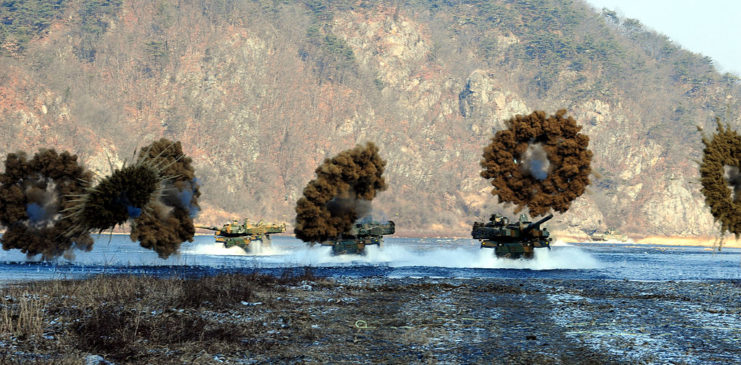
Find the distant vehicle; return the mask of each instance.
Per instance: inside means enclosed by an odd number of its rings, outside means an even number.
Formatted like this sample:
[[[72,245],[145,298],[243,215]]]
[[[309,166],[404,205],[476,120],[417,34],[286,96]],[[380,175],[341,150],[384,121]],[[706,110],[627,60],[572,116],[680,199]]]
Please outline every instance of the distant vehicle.
[[[508,218],[495,213],[490,217],[489,222],[484,223],[480,222],[475,222],[472,230],[472,237],[481,241],[481,248],[494,248],[496,257],[510,258],[514,259],[521,258],[525,258],[529,259],[534,257],[534,248],[545,247],[550,248],[551,238],[547,228],[540,229],[541,224],[551,219],[554,216],[551,214],[534,223],[530,222],[524,214],[520,216],[519,222],[515,223],[510,223]]]
[[[609,229],[601,233],[594,232],[589,235],[590,240],[594,242],[626,242],[630,239],[626,236],[618,233],[613,229]]]
[[[252,241],[260,241],[264,244],[270,244],[270,234],[277,233],[281,233],[286,231],[286,223],[279,224],[265,223],[261,220],[256,224],[251,224],[248,219],[244,219],[243,223],[239,224],[238,220],[234,219],[231,223],[224,224],[220,229],[213,226],[195,225],[196,228],[204,229],[214,231],[214,235],[216,242],[222,242],[226,248],[237,246],[248,252],[250,251],[250,245]]]
[[[356,223],[351,227],[350,231],[343,234],[338,238],[321,242],[320,245],[327,246],[331,246],[333,255],[351,254],[366,255],[365,249],[367,245],[381,245],[383,241],[383,235],[389,235],[395,233],[395,224],[392,220],[384,223],[380,222],[372,221],[364,223]]]

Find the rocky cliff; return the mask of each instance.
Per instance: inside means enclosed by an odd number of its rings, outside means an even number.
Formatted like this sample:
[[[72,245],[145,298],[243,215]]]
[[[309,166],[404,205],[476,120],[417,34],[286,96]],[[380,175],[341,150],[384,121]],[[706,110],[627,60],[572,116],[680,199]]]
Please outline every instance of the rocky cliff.
[[[663,36],[644,30],[636,20],[620,19],[608,11],[597,11],[578,1],[346,1],[59,1],[43,12],[45,20],[33,28],[3,28],[0,40],[0,136],[6,152],[52,146],[80,154],[88,167],[101,174],[131,158],[136,148],[161,137],[179,140],[194,161],[202,186],[204,209],[199,220],[212,225],[236,215],[292,223],[295,203],[321,160],[362,142],[374,141],[387,161],[386,176],[389,188],[374,201],[374,209],[397,222],[397,232],[408,235],[469,236],[471,223],[497,211],[512,214],[512,208],[499,205],[479,172],[482,149],[507,118],[539,109],[551,112],[563,108],[580,123],[591,140],[595,176],[587,194],[576,200],[571,209],[553,219],[550,228],[574,233],[611,228],[633,235],[713,235],[715,228],[699,190],[697,164],[703,146],[695,125],[711,127],[716,116],[738,128],[740,87],[737,76],[717,73],[709,59],[680,49]],[[25,25],[27,14],[4,8],[3,18]],[[42,15],[31,0],[23,5]]]

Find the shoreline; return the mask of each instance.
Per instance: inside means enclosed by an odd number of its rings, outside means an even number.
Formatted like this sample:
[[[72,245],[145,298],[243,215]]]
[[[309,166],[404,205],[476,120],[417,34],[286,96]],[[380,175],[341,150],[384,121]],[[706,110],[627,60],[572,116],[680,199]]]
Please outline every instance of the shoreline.
[[[698,236],[694,237],[670,236],[629,236],[629,241],[624,242],[618,241],[590,241],[588,237],[583,235],[575,235],[564,232],[554,231],[551,236],[555,242],[571,243],[618,244],[652,245],[667,246],[680,246],[695,247],[718,248],[719,237]],[[395,235],[385,236],[385,238],[414,239],[450,239],[454,240],[463,239],[467,239],[474,240],[470,237],[453,235],[448,236],[442,235],[430,235],[406,233],[402,235]],[[732,235],[724,237],[721,248],[741,248],[741,238],[737,239]],[[98,233],[93,235],[104,236],[110,235],[115,236],[129,236],[128,232],[110,232],[106,233]],[[272,234],[272,237],[296,238],[294,234]],[[211,236],[212,238],[215,234],[207,233],[195,233],[194,237]],[[4,233],[0,231],[0,235]]]
[[[671,245],[678,246],[689,246],[708,247],[715,248],[719,247],[719,238],[715,237],[679,237],[647,236],[649,237],[642,238],[636,241],[637,244]],[[741,240],[737,240],[734,236],[726,237],[722,242],[722,248],[741,248]]]
[[[630,238],[631,240],[626,242],[612,241],[589,241],[587,236],[561,234],[554,232],[552,236],[554,240],[567,243],[624,244],[649,245],[698,247],[718,248],[718,238],[702,236],[694,237],[668,236],[646,236],[642,238]],[[385,236],[387,238],[412,239],[469,239],[473,240],[473,238],[453,235],[449,236],[437,235],[423,235],[406,234],[400,235]],[[741,239],[736,240],[734,236],[727,236],[723,241],[722,248],[741,248]],[[295,238],[295,235],[287,234],[274,234],[270,237],[276,237]],[[203,233],[196,233],[195,237],[206,236],[214,236],[213,234]],[[127,233],[108,233],[114,235],[130,235]]]
[[[648,245],[669,246],[705,247],[707,248],[718,248],[718,237],[713,237],[702,236],[692,237],[670,236],[637,236],[629,237],[630,241],[623,242],[615,241],[591,241],[585,236],[562,234],[555,233],[551,236],[561,241],[567,243],[622,244]],[[736,240],[734,236],[726,237],[723,241],[722,248],[741,248],[741,239]]]

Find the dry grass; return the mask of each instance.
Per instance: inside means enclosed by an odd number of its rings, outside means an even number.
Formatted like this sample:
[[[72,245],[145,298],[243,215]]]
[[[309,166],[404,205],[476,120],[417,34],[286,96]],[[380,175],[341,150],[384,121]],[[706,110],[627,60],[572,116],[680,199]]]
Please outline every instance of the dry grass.
[[[109,358],[120,361],[125,360],[135,360],[152,347],[176,347],[181,344],[188,343],[201,343],[207,340],[211,342],[223,342],[237,344],[248,335],[244,328],[238,325],[227,325],[208,320],[193,312],[181,312],[174,310],[167,313],[152,315],[149,311],[142,308],[127,308],[114,305],[105,305],[96,309],[72,326],[72,332],[78,339],[78,347],[86,352],[107,354]]]
[[[257,350],[265,348],[266,343],[252,341],[250,334],[255,332],[256,324],[248,321],[233,323],[220,319],[220,313],[244,310],[244,304],[256,299],[256,292],[282,293],[289,287],[315,278],[307,268],[303,273],[286,272],[280,277],[257,274],[224,274],[199,278],[135,276],[98,276],[83,280],[70,280],[28,283],[0,289],[0,345],[20,348],[14,355],[3,350],[0,363],[80,363],[86,354],[99,354],[110,360],[121,362],[159,361],[189,362],[198,361],[194,350],[237,351],[241,348]],[[47,353],[39,358],[38,353]]]
[[[33,295],[26,291],[14,296],[6,296],[2,297],[0,313],[0,331],[4,333],[9,333],[20,338],[26,338],[34,336],[39,336],[43,334],[43,327],[44,309],[47,301],[44,298],[37,295]]]

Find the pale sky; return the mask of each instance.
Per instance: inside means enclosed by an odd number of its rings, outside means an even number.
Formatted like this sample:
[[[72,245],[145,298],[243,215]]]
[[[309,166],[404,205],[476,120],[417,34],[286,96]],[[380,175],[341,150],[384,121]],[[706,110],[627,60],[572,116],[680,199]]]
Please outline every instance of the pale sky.
[[[715,67],[721,72],[729,72],[741,77],[741,0],[584,0],[599,11],[604,8],[616,11],[621,18],[633,18],[638,20],[647,28],[667,36],[675,43],[687,50],[707,56],[713,59]]]

